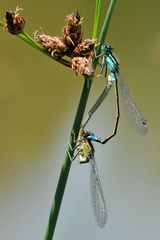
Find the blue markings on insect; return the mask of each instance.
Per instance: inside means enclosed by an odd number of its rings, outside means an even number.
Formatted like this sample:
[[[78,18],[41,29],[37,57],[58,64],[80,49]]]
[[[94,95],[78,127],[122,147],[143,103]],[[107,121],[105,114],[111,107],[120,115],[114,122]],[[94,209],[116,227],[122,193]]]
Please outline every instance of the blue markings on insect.
[[[105,60],[105,62],[107,66],[110,70],[111,72],[115,72],[117,71],[118,73],[119,69],[119,63],[115,57],[114,58],[113,52],[112,54],[113,48],[109,45],[102,45],[101,50],[104,54]]]
[[[116,72],[119,73],[119,63],[116,57],[114,56],[112,50],[113,52],[113,47],[109,45],[102,45],[101,48],[101,52],[103,52],[99,55],[103,57],[103,64],[105,64],[108,68],[110,71],[111,80],[114,81],[116,80],[116,75],[115,77]]]
[[[106,63],[108,67],[111,71],[115,71],[115,63],[111,60],[113,59],[109,57],[111,56],[107,56],[106,59]]]
[[[114,72],[118,70],[119,69],[118,65],[119,65],[115,58],[110,54],[107,56],[106,57],[106,63],[111,72]]]
[[[98,137],[94,135],[90,135],[86,137],[88,138],[87,139],[91,141],[100,142],[102,141],[101,138]]]

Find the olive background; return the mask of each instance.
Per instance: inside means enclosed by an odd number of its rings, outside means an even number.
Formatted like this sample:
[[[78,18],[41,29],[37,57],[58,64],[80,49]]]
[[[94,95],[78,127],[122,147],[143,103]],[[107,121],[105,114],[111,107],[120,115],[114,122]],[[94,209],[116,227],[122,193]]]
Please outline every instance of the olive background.
[[[159,125],[160,115],[159,98],[160,80],[160,19],[159,14],[160,4],[159,0],[149,1],[136,1],[118,0],[112,18],[106,42],[112,44],[120,61],[122,70],[129,86],[138,104],[143,111],[149,123],[149,130],[146,136],[139,136],[128,123],[122,107],[121,116],[117,136],[105,145],[94,144],[96,151],[95,155],[107,205],[108,213],[108,221],[105,229],[100,229],[96,225],[91,206],[89,187],[89,165],[80,165],[76,160],[72,164],[61,208],[54,236],[54,240],[69,239],[79,239],[142,240],[158,239],[160,235],[160,159],[159,155],[160,151]],[[22,41],[1,28],[0,35],[0,170],[0,239],[7,240],[28,240],[43,239],[47,225],[51,206],[68,142],[68,138],[73,122],[83,86],[83,77],[75,77],[75,73],[70,69],[65,67],[50,59]],[[53,1],[49,0],[43,1],[26,1],[6,0],[0,2],[0,15],[2,20],[6,10],[14,10],[17,5],[24,9],[22,13],[26,20],[25,31],[33,36],[34,32],[41,27],[46,34],[60,36],[67,15],[78,10],[84,19],[83,28],[83,39],[92,38],[92,34],[95,5],[95,1],[88,0],[74,1]],[[112,131],[115,119],[115,105],[114,90],[106,99],[101,107],[96,113],[86,128],[101,137],[107,137]],[[86,111],[90,108],[101,92],[105,84],[105,78],[95,78],[91,91]],[[110,2],[106,1],[104,11],[104,15]]]

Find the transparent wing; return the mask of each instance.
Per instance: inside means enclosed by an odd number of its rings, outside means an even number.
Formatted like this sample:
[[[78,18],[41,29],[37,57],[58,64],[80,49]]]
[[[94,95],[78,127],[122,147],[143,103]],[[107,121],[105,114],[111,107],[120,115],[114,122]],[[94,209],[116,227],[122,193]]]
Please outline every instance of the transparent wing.
[[[107,212],[106,205],[102,189],[102,187],[99,176],[96,163],[94,158],[92,159],[90,159],[90,188],[92,205],[93,211],[95,215],[96,221],[99,227],[103,228],[105,226],[107,219]]]
[[[109,78],[107,83],[103,91],[99,97],[96,101],[95,103],[88,113],[87,119],[85,121],[82,125],[83,129],[84,128],[91,118],[92,116],[100,106],[104,100],[105,98],[108,94],[109,93],[112,86],[113,82],[111,78]]]
[[[136,103],[133,97],[130,92],[128,87],[124,79],[120,73],[116,73],[116,76],[121,89],[122,95],[125,111],[127,115],[128,119],[132,126],[136,129],[138,133],[142,135],[146,134],[147,130],[148,130],[148,126],[147,121],[141,112]]]

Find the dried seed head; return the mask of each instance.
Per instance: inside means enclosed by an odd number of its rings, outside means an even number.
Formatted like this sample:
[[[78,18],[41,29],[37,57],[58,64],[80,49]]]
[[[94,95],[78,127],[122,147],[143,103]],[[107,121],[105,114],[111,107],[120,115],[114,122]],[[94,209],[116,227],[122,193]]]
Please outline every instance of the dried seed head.
[[[57,57],[61,57],[65,55],[66,55],[67,50],[68,50],[66,46],[62,40],[62,38],[58,37],[53,37],[54,41],[53,42],[53,49],[51,53],[51,55]]]
[[[82,40],[82,18],[80,16],[79,12],[77,11],[68,16],[67,17],[68,22],[66,26],[63,28],[62,32],[63,34],[62,39],[66,45],[67,46],[72,49],[74,49]]]
[[[6,23],[6,24],[4,28],[7,28],[9,33],[16,35],[21,34],[23,30],[25,25],[25,21],[23,17],[18,14],[19,10],[23,10],[24,9],[20,8],[17,7],[15,11],[6,11],[5,15]]]
[[[94,54],[94,50],[96,42],[95,40],[87,39],[78,44],[76,48],[75,48],[73,52],[73,56],[82,56],[80,57],[88,56],[92,56],[93,58]]]
[[[72,69],[77,73],[75,74],[79,74],[83,76],[91,76],[94,72],[92,62],[92,57],[87,58],[85,57],[74,57],[72,60]]]
[[[66,45],[65,45],[60,37],[49,36],[45,34],[39,34],[35,33],[35,37],[34,35],[35,40],[39,43],[45,48],[47,49],[50,54],[51,52],[51,55],[57,57],[61,57],[65,55],[67,50],[67,49]]]

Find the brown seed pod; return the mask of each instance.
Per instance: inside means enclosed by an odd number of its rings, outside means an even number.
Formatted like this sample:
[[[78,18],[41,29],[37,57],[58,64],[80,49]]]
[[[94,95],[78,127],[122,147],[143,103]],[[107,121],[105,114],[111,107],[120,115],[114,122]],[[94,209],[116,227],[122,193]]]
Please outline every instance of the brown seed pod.
[[[68,16],[67,17],[68,22],[66,26],[65,25],[62,31],[63,34],[62,39],[65,44],[72,49],[74,49],[82,40],[82,18],[80,16],[79,12],[77,11]]]
[[[87,39],[78,44],[76,48],[75,48],[73,52],[73,56],[79,56],[84,57],[84,56],[88,57],[86,56],[92,56],[93,58],[94,54],[94,50],[96,42],[95,40]]]
[[[72,60],[72,69],[77,73],[75,74],[79,74],[83,76],[91,76],[94,72],[92,61],[92,57],[87,58],[85,57],[74,57]]]
[[[7,28],[9,33],[16,35],[21,34],[23,30],[25,25],[25,21],[23,17],[19,15],[19,10],[23,10],[22,8],[18,8],[18,6],[17,6],[15,11],[6,11],[5,15],[6,23],[5,27],[3,28]]]
[[[67,50],[67,47],[66,46],[60,37],[57,37],[53,36],[54,37],[44,34],[39,34],[35,33],[35,37],[34,35],[35,40],[39,43],[45,48],[47,49],[50,54],[51,52],[51,55],[57,57],[61,57],[65,55]]]

